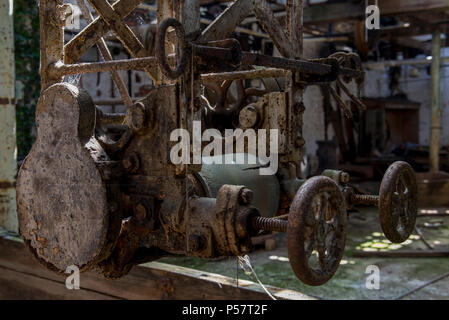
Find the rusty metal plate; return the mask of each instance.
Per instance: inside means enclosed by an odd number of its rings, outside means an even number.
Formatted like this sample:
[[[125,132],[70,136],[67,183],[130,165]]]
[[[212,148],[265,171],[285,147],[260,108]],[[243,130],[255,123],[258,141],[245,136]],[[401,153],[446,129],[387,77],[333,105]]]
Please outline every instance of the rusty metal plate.
[[[83,271],[108,256],[120,230],[121,217],[118,211],[118,205],[112,206],[108,201],[108,188],[104,182],[101,171],[97,167],[95,160],[100,161],[104,155],[99,144],[92,138],[95,118],[95,107],[88,94],[69,84],[55,84],[43,92],[39,100],[36,113],[37,131],[37,140],[22,166],[18,176],[17,189],[18,214],[20,231],[26,243],[38,259],[53,271],[64,272],[68,266],[76,265]]]

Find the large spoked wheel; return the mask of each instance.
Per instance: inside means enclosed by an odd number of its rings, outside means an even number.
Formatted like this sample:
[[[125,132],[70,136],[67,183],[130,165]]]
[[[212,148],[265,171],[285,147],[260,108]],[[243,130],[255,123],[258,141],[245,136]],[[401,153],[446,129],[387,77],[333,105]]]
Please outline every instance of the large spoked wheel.
[[[330,280],[337,270],[344,252],[346,237],[347,218],[343,195],[338,186],[332,179],[322,176],[309,179],[303,184],[296,194],[290,209],[288,224],[288,254],[292,268],[299,279],[306,284],[313,286],[319,286]]]
[[[381,225],[386,237],[393,243],[400,243],[405,241],[410,236],[414,229],[418,210],[418,194],[416,178],[415,174],[411,166],[405,162],[395,162],[390,166],[385,174],[380,187],[379,210]]]

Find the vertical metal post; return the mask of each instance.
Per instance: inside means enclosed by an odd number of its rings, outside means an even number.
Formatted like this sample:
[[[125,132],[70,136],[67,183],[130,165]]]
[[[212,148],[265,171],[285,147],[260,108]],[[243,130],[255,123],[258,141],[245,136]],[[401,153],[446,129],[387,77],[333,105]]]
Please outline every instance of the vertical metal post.
[[[10,231],[18,232],[18,226],[16,210],[15,181],[17,168],[16,155],[16,129],[15,106],[15,77],[14,46],[13,23],[13,0],[0,0],[0,51],[2,54],[0,61],[0,227],[4,228]]]
[[[430,172],[439,172],[439,162],[440,140],[441,125],[440,120],[441,115],[440,102],[440,66],[441,44],[441,33],[438,31],[433,33],[432,46],[432,53],[431,76],[431,104],[430,127]]]
[[[288,110],[289,118],[289,129],[291,141],[289,142],[291,153],[281,159],[281,163],[285,164],[291,162],[296,164],[297,168],[303,159],[304,152],[303,148],[305,144],[305,140],[303,139],[302,128],[304,108],[303,100],[304,86],[299,80],[297,73],[290,73],[287,77],[289,100]],[[286,4],[287,22],[287,35],[292,45],[288,58],[297,59],[302,58],[303,52],[303,0],[287,0]]]

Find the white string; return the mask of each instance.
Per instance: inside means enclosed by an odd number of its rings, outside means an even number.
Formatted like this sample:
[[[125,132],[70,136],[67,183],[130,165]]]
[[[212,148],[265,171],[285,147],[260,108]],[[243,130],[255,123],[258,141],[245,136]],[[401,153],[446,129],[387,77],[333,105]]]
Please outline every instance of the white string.
[[[247,255],[243,256],[241,256],[237,257],[240,266],[245,273],[245,274],[249,276],[254,275],[254,276],[256,280],[263,289],[272,300],[277,300],[268,290],[265,286],[260,280],[252,266],[250,261],[250,257]]]

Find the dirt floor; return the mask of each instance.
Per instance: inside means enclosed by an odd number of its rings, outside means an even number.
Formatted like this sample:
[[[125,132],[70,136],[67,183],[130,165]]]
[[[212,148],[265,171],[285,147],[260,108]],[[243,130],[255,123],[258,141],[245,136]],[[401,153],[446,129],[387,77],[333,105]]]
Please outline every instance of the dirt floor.
[[[289,264],[284,234],[278,234],[276,243],[277,247],[274,251],[267,251],[259,249],[249,255],[253,267],[260,281],[264,284],[290,289],[324,299],[394,299],[407,292],[439,276],[449,272],[449,258],[355,258],[352,254],[354,250],[371,251],[381,251],[414,250],[430,250],[418,235],[412,235],[410,239],[400,245],[391,244],[382,234],[376,209],[365,208],[355,212],[351,212],[349,217],[349,231],[345,254],[338,271],[331,281],[320,287],[310,287],[301,283],[295,276]],[[234,278],[245,279],[256,281],[253,275],[247,275],[238,265],[237,258],[230,258],[217,261],[210,261],[193,258],[165,258],[160,261],[224,275]],[[449,250],[449,217],[419,217],[417,224],[428,243],[436,250]],[[403,298],[404,299],[449,299],[449,277],[444,279]],[[366,288],[367,277],[366,268],[371,265],[376,265],[380,270],[380,290],[370,290]]]

